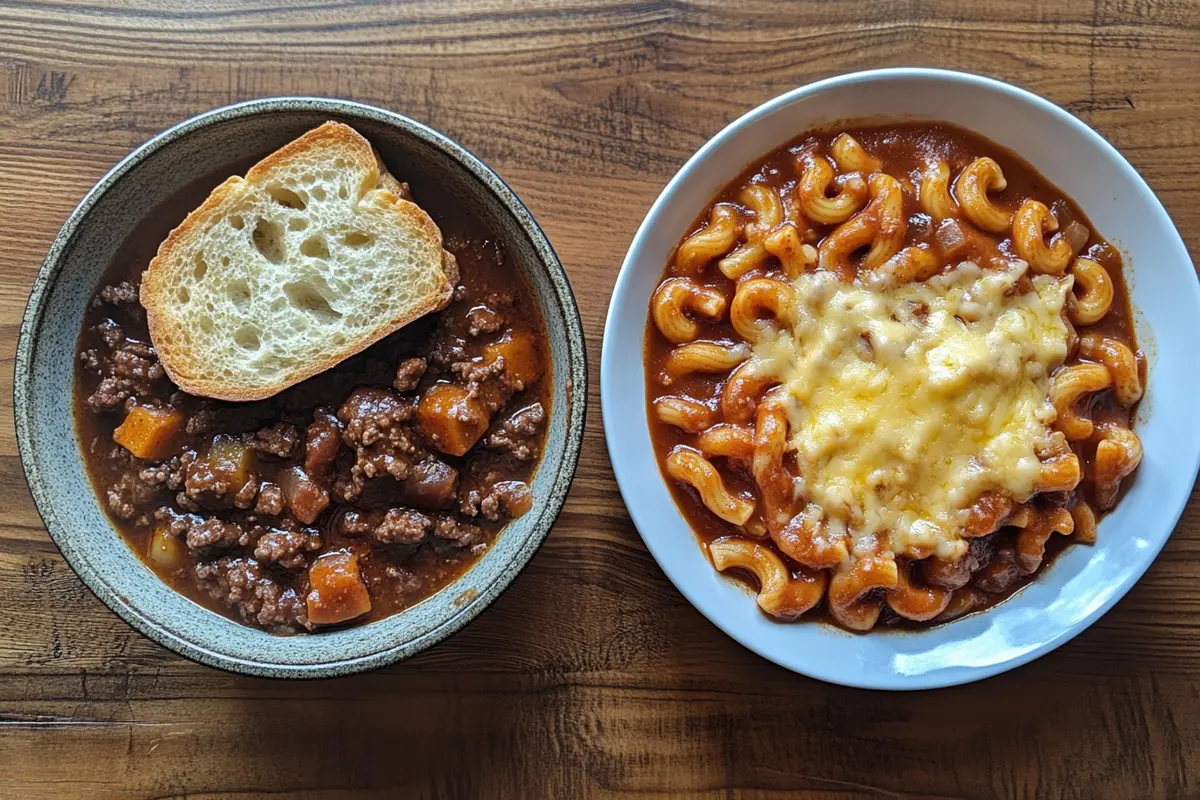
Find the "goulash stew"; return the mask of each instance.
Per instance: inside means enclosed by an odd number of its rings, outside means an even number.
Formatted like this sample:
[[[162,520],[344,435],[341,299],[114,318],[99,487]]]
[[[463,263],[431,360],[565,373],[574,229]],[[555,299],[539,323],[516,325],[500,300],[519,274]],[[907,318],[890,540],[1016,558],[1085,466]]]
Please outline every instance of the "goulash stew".
[[[139,279],[161,240],[220,181],[216,179],[191,186],[141,226],[121,249],[89,307],[78,344],[76,414],[83,452],[97,493],[129,545],[164,582],[199,603],[235,620],[278,634],[377,620],[419,602],[463,574],[493,542],[506,523],[531,508],[529,481],[541,455],[549,403],[546,338],[538,309],[519,271],[494,234],[433,187],[423,188],[418,199],[445,233],[445,246],[457,259],[461,275],[451,306],[416,322],[332,369],[262,402],[230,403],[200,399],[176,390],[156,358],[138,299]]]

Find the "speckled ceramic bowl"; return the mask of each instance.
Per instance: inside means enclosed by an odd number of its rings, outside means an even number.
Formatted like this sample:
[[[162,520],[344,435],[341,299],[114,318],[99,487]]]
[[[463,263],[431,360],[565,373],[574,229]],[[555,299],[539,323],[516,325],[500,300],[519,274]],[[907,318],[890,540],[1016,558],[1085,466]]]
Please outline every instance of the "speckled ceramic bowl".
[[[56,238],[35,281],[20,333],[15,370],[14,403],[19,449],[29,485],[46,526],[68,562],[99,598],[133,627],[186,657],[228,670],[269,677],[327,677],[361,671],[406,658],[438,642],[479,614],[515,577],[545,539],[562,506],[577,463],[583,431],[586,397],[586,360],[581,323],[567,277],[549,242],[521,201],[493,171],[452,140],[401,115],[357,103],[317,98],[274,98],[238,104],[197,116],[160,134],[125,158],[84,197]],[[74,353],[85,305],[122,240],[168,196],[200,177],[264,155],[330,118],[351,124],[375,145],[394,174],[422,182],[436,181],[460,199],[465,209],[499,233],[530,282],[547,324],[551,348],[553,396],[545,454],[533,480],[534,510],[511,523],[466,575],[415,607],[371,624],[315,635],[279,637],[231,621],[197,605],[163,584],[136,556],[113,529],[88,480],[75,434],[72,410]]]

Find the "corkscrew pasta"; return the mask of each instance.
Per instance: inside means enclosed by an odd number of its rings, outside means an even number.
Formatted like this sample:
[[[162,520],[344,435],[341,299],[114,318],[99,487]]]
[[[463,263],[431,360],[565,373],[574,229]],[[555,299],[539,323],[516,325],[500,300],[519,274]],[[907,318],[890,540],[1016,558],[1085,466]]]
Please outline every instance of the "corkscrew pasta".
[[[652,434],[661,467],[679,505],[718,570],[746,580],[763,612],[777,619],[824,618],[850,631],[868,631],[880,624],[930,625],[987,609],[1033,579],[1068,542],[1094,543],[1102,515],[1114,506],[1144,455],[1132,419],[1145,390],[1146,365],[1134,338],[1120,255],[1091,228],[1076,207],[1018,157],[969,132],[941,124],[909,123],[806,134],[754,164],[717,196],[678,246],[652,299],[647,320],[646,373]]]

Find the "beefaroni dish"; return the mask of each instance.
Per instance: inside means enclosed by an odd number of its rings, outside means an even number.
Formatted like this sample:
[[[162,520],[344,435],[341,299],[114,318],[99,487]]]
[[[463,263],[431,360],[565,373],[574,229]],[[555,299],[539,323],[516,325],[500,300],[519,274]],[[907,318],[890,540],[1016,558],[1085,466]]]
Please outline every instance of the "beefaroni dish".
[[[155,352],[139,290],[144,272],[169,232],[227,176],[221,175],[186,188],[126,240],[87,310],[78,345],[75,407],[82,452],[98,496],[128,544],[163,581],[198,603],[238,621],[276,633],[306,632],[379,619],[419,602],[460,576],[490,546],[507,522],[531,508],[530,479],[542,454],[549,403],[546,338],[540,312],[521,274],[491,231],[435,186],[408,187],[380,168],[370,181],[339,182],[335,172],[320,191],[270,183],[270,196],[213,222],[253,258],[264,258],[260,272],[242,270],[215,290],[206,281],[222,280],[222,258],[188,259],[186,281],[169,283],[171,302],[194,303],[197,297],[231,298],[230,313],[198,314],[219,326],[277,286],[283,288],[268,310],[294,300],[288,329],[273,329],[269,312],[236,321],[235,344],[246,352],[209,371],[218,378],[262,362],[282,373],[290,388],[247,403],[197,397],[178,388]],[[379,189],[371,202],[386,210],[395,207],[431,222],[419,230],[432,236],[450,277],[441,310],[419,317],[360,352],[292,386],[288,375],[306,376],[291,354],[270,362],[272,343],[308,338],[323,348],[330,341],[304,332],[324,325],[346,330],[345,319],[369,328],[371,308],[347,307],[332,280],[318,280],[345,247],[366,254],[386,232],[382,227],[314,235],[312,207],[320,200],[356,202],[353,192],[368,184]],[[291,282],[261,282],[264,270],[288,269],[304,277]],[[370,255],[362,269],[378,267],[379,255]],[[212,365],[190,353],[200,371]]]
[[[1098,518],[1113,507],[1142,456],[1132,420],[1145,383],[1145,359],[1136,347],[1120,255],[1090,224],[1076,205],[1017,156],[970,132],[943,124],[905,123],[810,132],[753,164],[717,196],[678,245],[650,304],[645,353],[648,411],[657,458],[681,510],[717,567],[752,581],[762,611],[782,621],[821,615],[849,630],[869,631],[879,624],[931,624],[988,608],[1029,582],[1067,542],[1094,542]]]

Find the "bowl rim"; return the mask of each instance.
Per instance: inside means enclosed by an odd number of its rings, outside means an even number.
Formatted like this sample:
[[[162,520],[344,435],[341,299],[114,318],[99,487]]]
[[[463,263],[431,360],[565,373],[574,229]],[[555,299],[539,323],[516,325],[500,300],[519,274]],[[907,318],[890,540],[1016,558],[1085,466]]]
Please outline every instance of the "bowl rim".
[[[730,638],[763,658],[799,674],[834,684],[875,690],[906,691],[941,688],[975,682],[1015,669],[1065,644],[1109,611],[1145,574],[1177,526],[1191,495],[1185,492],[1167,515],[1171,526],[1152,547],[1146,562],[1090,613],[1030,649],[983,666],[972,666],[966,674],[945,675],[939,672],[899,676],[844,677],[836,671],[820,665],[784,664],[760,639],[741,630],[708,609],[702,593],[684,582],[688,568],[672,563],[663,540],[642,532],[650,528],[646,500],[638,497],[636,485],[626,465],[643,454],[621,456],[625,445],[614,432],[621,424],[612,405],[603,400],[617,390],[620,366],[609,334],[617,325],[623,298],[630,293],[639,256],[664,209],[677,201],[676,190],[712,153],[758,121],[802,99],[836,87],[840,89],[875,81],[922,79],[972,86],[1006,95],[1052,116],[1105,152],[1135,186],[1141,189],[1174,235],[1188,264],[1191,259],[1172,219],[1141,175],[1113,145],[1080,119],[1041,96],[1007,82],[968,72],[920,67],[895,67],[843,73],[805,84],[766,101],[736,118],[705,142],[676,172],[650,207],[631,242],[614,286],[606,317],[600,367],[601,410],[608,452],[620,493],[641,538],[659,566],[684,598]],[[1200,472],[1200,452],[1196,452],[1189,474],[1193,483]],[[1192,284],[1192,302],[1200,308],[1200,282]]]
[[[334,677],[370,670],[411,657],[452,635],[485,610],[515,579],[541,547],[560,514],[576,473],[584,436],[588,376],[586,346],[581,316],[566,272],[548,238],[524,203],[500,176],[473,153],[441,132],[399,113],[372,105],[344,99],[303,96],[279,96],[250,100],[214,108],[188,118],[160,132],[131,151],[104,174],[76,205],[54,238],[33,281],[19,330],[14,366],[13,402],[16,438],[21,465],[36,508],[49,535],[68,564],[95,596],[134,629],[191,661],[237,673],[261,677],[307,679]],[[493,580],[443,623],[402,643],[382,643],[380,649],[357,657],[306,663],[282,663],[244,659],[202,646],[173,632],[168,625],[128,603],[76,550],[75,544],[56,514],[53,497],[38,474],[29,390],[32,362],[48,298],[65,265],[61,257],[72,247],[80,228],[100,199],[133,169],[160,150],[200,129],[248,117],[291,112],[314,112],[379,123],[395,128],[444,154],[495,197],[529,241],[553,289],[553,300],[562,310],[565,322],[566,362],[569,383],[555,398],[566,405],[566,435],[560,468],[553,477],[546,499],[526,538]],[[75,437],[75,422],[71,420],[71,436]],[[105,523],[119,535],[108,519]]]

